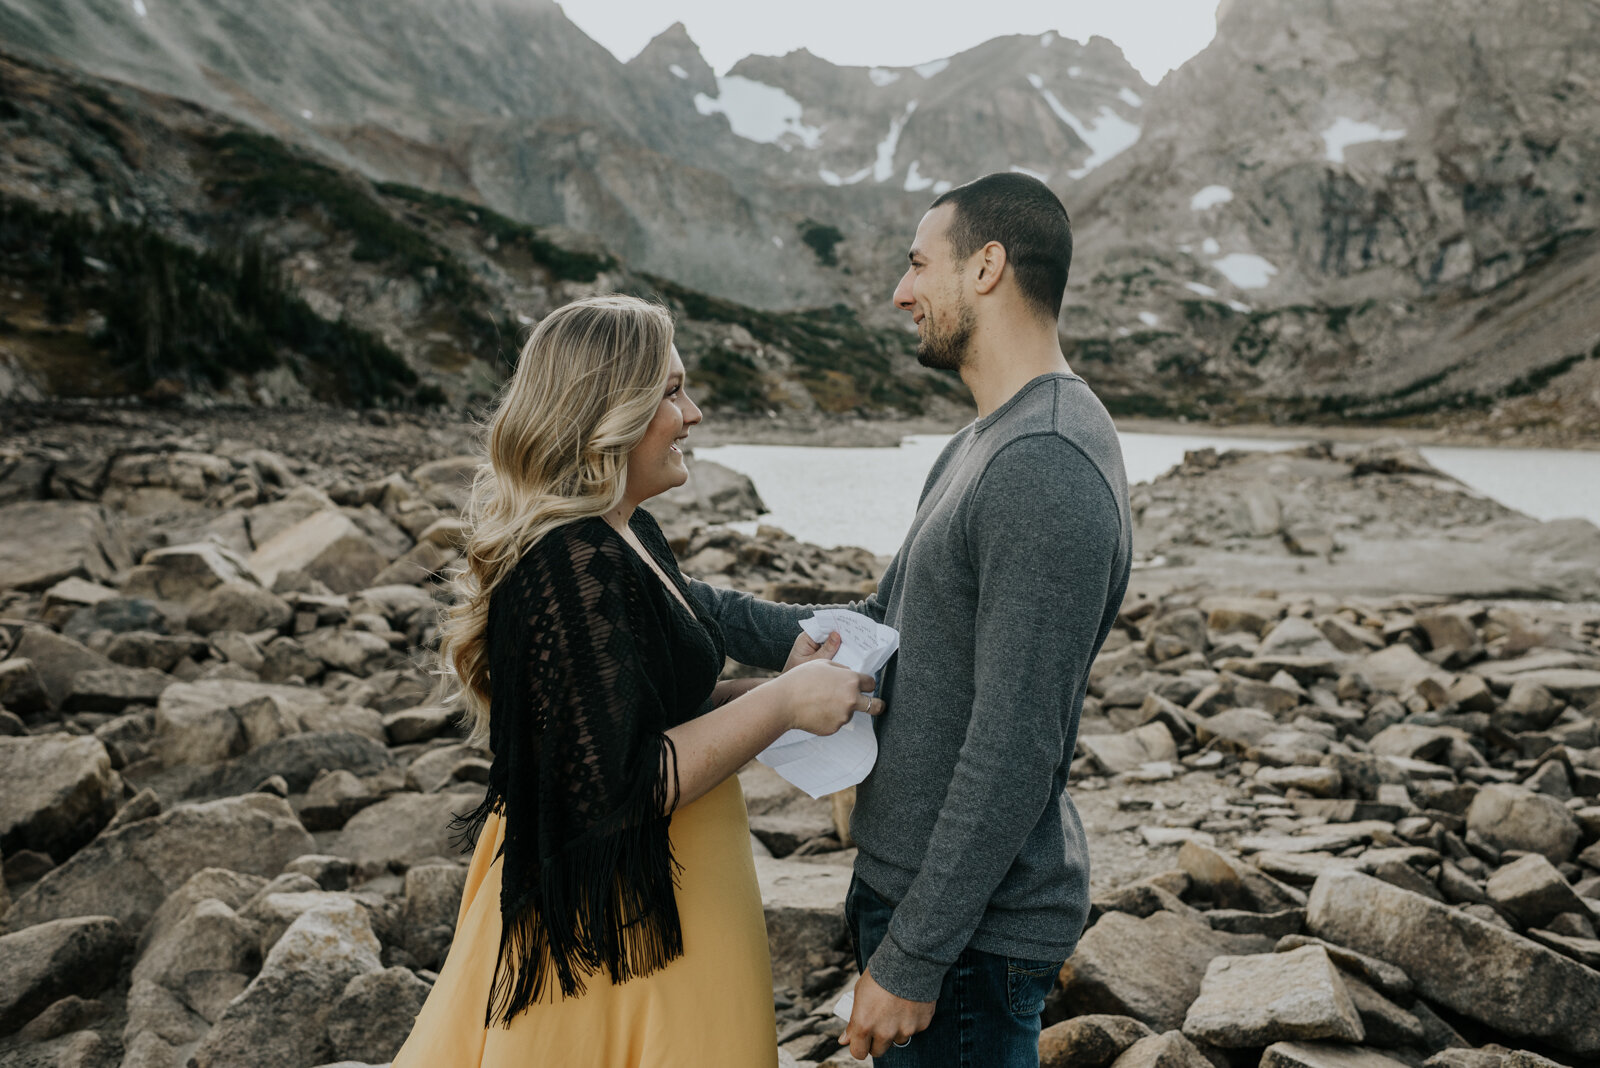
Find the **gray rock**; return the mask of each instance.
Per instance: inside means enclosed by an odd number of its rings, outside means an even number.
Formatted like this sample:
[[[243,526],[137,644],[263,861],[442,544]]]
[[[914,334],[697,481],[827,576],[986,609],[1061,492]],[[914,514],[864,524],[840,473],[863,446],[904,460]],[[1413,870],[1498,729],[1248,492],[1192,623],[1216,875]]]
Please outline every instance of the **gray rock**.
[[[198,659],[206,655],[208,647],[206,642],[189,636],[172,636],[146,631],[133,631],[116,635],[104,648],[105,655],[115,663],[126,668],[154,669],[161,672],[169,672],[185,658]]]
[[[1360,1043],[1366,1035],[1356,1008],[1328,954],[1320,946],[1306,946],[1293,951],[1246,957],[1221,956],[1210,962],[1197,999],[1189,1008],[1183,1027],[1185,1036],[1222,1048],[1262,1047],[1277,1041],[1327,1039]]]
[[[169,931],[183,920],[201,901],[218,900],[236,911],[242,908],[269,883],[263,876],[245,874],[221,868],[204,868],[192,875],[163,901],[145,926],[140,939],[140,955],[157,941],[166,937]]]
[[[154,983],[176,994],[189,1009],[211,1024],[220,1018],[229,1002],[244,989],[261,964],[259,926],[242,917],[224,901],[209,897],[194,904],[184,916],[150,941],[133,970],[132,981]]]
[[[339,510],[324,510],[313,514],[278,533],[257,548],[248,563],[268,589],[276,588],[280,579],[298,573],[320,581],[335,593],[353,593],[366,587],[391,562],[375,548],[367,534],[354,522]]]
[[[1494,783],[1481,789],[1469,808],[1466,816],[1468,832],[1474,832],[1495,848],[1502,851],[1510,849],[1541,853],[1553,863],[1563,863],[1570,858],[1579,839],[1580,831],[1576,820],[1569,810],[1557,800],[1514,784]]]
[[[325,851],[350,859],[360,878],[370,878],[391,869],[403,870],[416,862],[432,858],[459,856],[462,850],[454,843],[449,821],[457,814],[470,811],[482,800],[482,788],[466,788],[433,794],[400,793],[365,808],[350,818]]]
[[[0,938],[0,1035],[12,1033],[59,998],[69,994],[92,995],[111,983],[130,945],[123,926],[109,916],[85,916],[39,923]]]
[[[1510,733],[1544,730],[1549,727],[1561,710],[1561,705],[1546,687],[1530,679],[1518,679],[1512,683],[1507,699],[1491,714],[1491,723]]]
[[[224,631],[233,631],[250,634],[266,630],[282,630],[292,619],[294,613],[286,601],[255,583],[228,582],[217,586],[206,593],[193,605],[187,620],[189,629],[202,636]]]
[[[1179,1031],[1173,1030],[1162,1034],[1140,1039],[1127,1048],[1113,1063],[1113,1068],[1210,1068],[1212,1062],[1186,1037]]]
[[[156,669],[115,666],[108,668],[78,672],[72,679],[62,703],[64,710],[74,712],[120,713],[130,704],[148,705],[156,703],[163,692],[177,681],[174,677]]]
[[[1529,854],[1499,869],[1488,880],[1485,889],[1488,898],[1525,927],[1546,927],[1552,919],[1564,913],[1586,914],[1585,905],[1559,871],[1542,854]]]
[[[838,945],[846,936],[843,903],[851,875],[851,867],[790,859],[756,858],[755,864],[763,903],[775,984],[798,986],[812,968],[807,955],[818,949]]]
[[[1122,913],[1108,913],[1085,932],[1062,971],[1062,998],[1077,1011],[1130,1016],[1159,1031],[1178,1030],[1191,1003],[1199,994],[1207,966],[1215,957],[1266,952],[1271,946],[1270,939],[1214,931],[1203,922],[1162,911],[1141,919]]]
[[[1422,1047],[1427,1041],[1426,1031],[1418,1018],[1354,976],[1343,974],[1346,989],[1361,1019],[1367,1044],[1383,1048]]]
[[[21,715],[31,717],[50,710],[51,701],[38,670],[30,659],[22,657],[0,660],[0,705]]]
[[[300,915],[273,946],[260,971],[195,1048],[191,1061],[195,1068],[257,1068],[263,1064],[316,1065],[335,1059],[326,1023],[353,978],[381,970],[380,946],[364,910],[349,898],[336,903],[330,902]]]
[[[1196,726],[1196,737],[1202,743],[1210,743],[1226,752],[1242,755],[1261,743],[1263,739],[1281,727],[1270,714],[1259,709],[1245,708],[1233,708],[1201,720]]]
[[[442,965],[453,937],[467,874],[466,868],[456,864],[426,864],[412,867],[407,871],[404,882],[404,904],[402,914],[403,945],[417,966],[437,971]]]
[[[0,851],[8,854],[25,849],[47,852],[59,862],[90,840],[113,815],[122,793],[122,783],[103,744],[93,737],[55,733],[17,737],[0,737]]]
[[[1273,912],[1303,907],[1306,903],[1303,893],[1273,879],[1255,867],[1191,839],[1179,848],[1178,865],[1191,877],[1196,893],[1224,908],[1245,909],[1260,912]]]
[[[402,745],[430,740],[447,731],[457,715],[453,710],[438,706],[425,705],[394,712],[382,717],[382,725],[390,745]]]
[[[170,894],[201,868],[216,867],[252,874],[275,875],[290,859],[314,851],[314,843],[284,800],[259,793],[202,804],[179,805],[163,814],[101,835],[19,897],[3,918],[9,930],[67,916],[111,915],[136,933]]]
[[[1452,676],[1423,658],[1407,644],[1399,643],[1370,654],[1357,662],[1356,669],[1368,682],[1374,690],[1403,695],[1424,679],[1432,679],[1447,688],[1453,680]]]
[[[1408,974],[1424,997],[1505,1033],[1533,1038],[1588,1057],[1600,1052],[1600,974],[1532,942],[1441,904],[1358,873],[1330,873],[1319,878],[1311,895],[1307,927],[1318,936],[1397,965]]]
[[[431,988],[406,967],[392,967],[383,970],[357,975],[348,983],[328,1017],[327,1027],[336,1055],[345,1060],[378,1064],[391,1061],[409,1035],[416,1016]]]
[[[17,657],[30,661],[52,707],[59,708],[65,700],[75,677],[80,672],[114,668],[115,664],[107,658],[75,640],[44,627],[25,624],[13,653]]]
[[[1039,1041],[1040,1068],[1104,1068],[1140,1039],[1154,1036],[1154,1032],[1142,1023],[1129,1017],[1100,1014],[1089,1014],[1069,1019],[1042,1029]]]
[[[246,562],[230,550],[210,541],[153,550],[145,555],[123,584],[122,593],[126,596],[184,603],[189,603],[216,587],[230,583],[255,584],[255,576]]]
[[[308,654],[318,659],[329,668],[364,677],[379,671],[398,666],[405,661],[405,656],[391,647],[387,641],[377,635],[360,630],[325,628],[314,631],[300,639],[301,645]]]
[[[174,684],[162,693],[156,712],[156,748],[167,765],[209,765],[241,754],[250,749],[301,730],[301,718],[308,709],[327,704],[320,693],[297,687],[223,679]]]
[[[1284,603],[1272,598],[1250,598],[1220,595],[1205,598],[1199,605],[1201,611],[1207,613],[1207,624],[1210,630],[1217,633],[1227,633],[1233,631],[1247,631],[1258,636],[1264,634],[1284,613]]]
[[[1395,1059],[1374,1050],[1354,1046],[1315,1042],[1280,1042],[1268,1047],[1263,1053],[1259,1068],[1407,1068],[1407,1062]]]
[[[126,545],[112,516],[96,503],[41,499],[0,506],[0,554],[0,589],[44,590],[68,578],[77,577],[106,584],[131,563]]]
[[[395,765],[387,747],[367,736],[344,731],[329,731],[293,734],[266,743],[220,768],[193,787],[199,794],[228,795],[244,793],[270,775],[281,775],[293,793],[306,791],[322,770],[345,770],[357,776],[371,775]]]
[[[1178,756],[1177,746],[1167,726],[1160,722],[1150,722],[1125,733],[1100,735],[1080,735],[1079,744],[1105,772],[1112,774],[1136,770],[1145,764],[1158,761],[1175,761]]]
[[[285,866],[284,873],[302,874],[312,879],[325,891],[342,891],[348,888],[353,866],[345,858],[324,854],[308,854],[297,858]]]

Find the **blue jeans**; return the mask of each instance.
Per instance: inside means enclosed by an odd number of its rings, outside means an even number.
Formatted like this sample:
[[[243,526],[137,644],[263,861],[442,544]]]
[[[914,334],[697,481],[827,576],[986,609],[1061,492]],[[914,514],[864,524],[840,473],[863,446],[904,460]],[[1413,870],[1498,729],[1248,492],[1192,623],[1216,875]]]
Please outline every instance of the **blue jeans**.
[[[1062,960],[1028,960],[991,954],[967,948],[945,975],[930,1027],[912,1038],[905,1048],[890,1048],[873,1060],[877,1068],[1037,1068],[1041,1010],[1062,966]],[[845,912],[859,969],[863,970],[886,934],[894,906],[858,878],[853,878],[846,897]]]

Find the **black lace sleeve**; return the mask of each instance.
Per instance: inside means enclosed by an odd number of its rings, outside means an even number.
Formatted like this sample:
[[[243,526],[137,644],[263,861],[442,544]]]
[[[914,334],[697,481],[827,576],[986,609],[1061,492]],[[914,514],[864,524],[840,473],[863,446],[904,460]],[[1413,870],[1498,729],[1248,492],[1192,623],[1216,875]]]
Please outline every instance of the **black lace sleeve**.
[[[563,526],[542,539],[495,591],[490,609],[491,737],[494,759],[485,804],[464,819],[472,836],[491,810],[504,813],[502,936],[487,1017],[508,1022],[549,991],[552,974],[564,997],[582,995],[586,980],[603,968],[614,984],[654,972],[682,953],[682,937],[674,895],[676,870],[668,834],[667,804],[675,795],[676,755],[666,734],[668,710],[650,670],[666,653],[664,624],[646,594],[630,550],[597,519]]]

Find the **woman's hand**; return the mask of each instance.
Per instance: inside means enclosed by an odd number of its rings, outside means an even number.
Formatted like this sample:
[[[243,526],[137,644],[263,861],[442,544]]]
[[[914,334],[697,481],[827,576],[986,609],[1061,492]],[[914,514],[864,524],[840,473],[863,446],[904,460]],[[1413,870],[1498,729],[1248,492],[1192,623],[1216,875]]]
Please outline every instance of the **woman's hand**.
[[[831,632],[823,643],[819,644],[815,642],[802,630],[797,637],[782,670],[787,672],[801,664],[820,659],[831,660],[837,653],[842,643],[842,638],[837,631]]]
[[[851,670],[829,660],[815,659],[798,666],[768,683],[783,702],[789,727],[824,736],[837,732],[860,710],[876,715],[884,709],[884,701],[869,696],[876,684],[872,676]]]

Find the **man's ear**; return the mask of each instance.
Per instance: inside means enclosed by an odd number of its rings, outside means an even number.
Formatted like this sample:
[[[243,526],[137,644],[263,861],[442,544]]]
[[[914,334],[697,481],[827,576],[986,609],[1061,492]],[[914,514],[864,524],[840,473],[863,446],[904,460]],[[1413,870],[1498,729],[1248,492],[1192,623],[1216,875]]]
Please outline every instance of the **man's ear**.
[[[974,284],[975,291],[980,295],[988,294],[999,284],[1007,265],[1007,257],[1005,247],[998,242],[990,241],[977,254],[979,261],[978,269]]]

